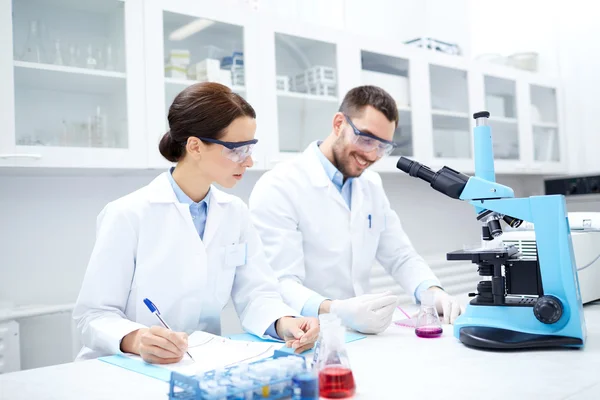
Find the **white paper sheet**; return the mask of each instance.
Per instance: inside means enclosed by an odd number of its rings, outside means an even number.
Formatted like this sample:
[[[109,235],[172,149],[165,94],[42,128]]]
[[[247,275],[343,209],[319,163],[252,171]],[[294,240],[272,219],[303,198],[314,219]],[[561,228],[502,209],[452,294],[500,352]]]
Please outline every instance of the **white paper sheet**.
[[[234,364],[244,362],[249,362],[272,356],[275,350],[281,347],[282,343],[269,343],[240,341],[236,341],[204,332],[198,331],[189,336],[188,341],[189,346],[188,350],[194,359],[194,362],[186,355],[179,363],[167,365],[163,365],[163,367],[186,375],[193,375],[216,369],[227,367]]]

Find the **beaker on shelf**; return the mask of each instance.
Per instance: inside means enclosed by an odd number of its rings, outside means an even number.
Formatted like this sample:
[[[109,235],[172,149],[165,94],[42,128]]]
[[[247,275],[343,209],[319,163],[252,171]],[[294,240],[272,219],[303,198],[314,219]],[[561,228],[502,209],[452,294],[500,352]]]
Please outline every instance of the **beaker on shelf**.
[[[435,293],[429,290],[425,290],[420,295],[421,304],[416,323],[415,333],[418,337],[425,338],[435,338],[441,336],[443,331],[437,310],[435,304]]]
[[[325,324],[321,326],[321,334],[319,339],[318,354],[316,365],[319,378],[319,393],[321,398],[330,399],[340,399],[354,397],[356,387],[348,356],[345,347],[345,327],[341,325],[341,320],[337,317],[333,318],[327,318]]]

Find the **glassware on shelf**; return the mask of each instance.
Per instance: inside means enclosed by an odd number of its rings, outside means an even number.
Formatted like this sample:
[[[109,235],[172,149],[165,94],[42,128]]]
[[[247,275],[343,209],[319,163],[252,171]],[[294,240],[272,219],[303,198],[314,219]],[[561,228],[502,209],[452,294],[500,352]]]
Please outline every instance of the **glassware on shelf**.
[[[108,44],[106,48],[106,53],[105,64],[104,68],[110,71],[115,70],[115,66],[114,62],[113,55],[112,45]]]
[[[106,116],[101,110],[100,106],[96,106],[96,113],[88,118],[88,143],[89,147],[105,147],[108,143],[106,121]]]
[[[34,20],[30,22],[29,30],[26,42],[20,57],[19,56],[20,60],[28,62],[41,63],[47,63],[47,57],[46,53],[40,34],[40,25],[38,20]]]
[[[354,396],[356,388],[351,367],[345,346],[345,336],[346,330],[337,317],[329,320],[321,329],[316,366],[319,378],[319,394],[321,398],[332,399],[350,398]]]
[[[78,46],[71,44],[69,47],[68,64],[69,66],[74,67],[80,67],[80,51]]]
[[[96,54],[96,62],[97,60],[96,67],[98,69],[105,69],[104,55],[103,54],[102,48],[98,48]]]
[[[92,45],[90,44],[87,49],[86,66],[86,68],[93,69],[97,68],[97,61],[95,57],[94,59]]]
[[[424,338],[435,338],[440,337],[443,331],[435,304],[435,293],[428,290],[426,290],[421,293],[421,304],[417,319],[415,330],[415,334],[419,337]]]
[[[54,49],[54,58],[53,63],[56,65],[64,65],[64,63],[61,46],[60,42],[60,38],[55,40]]]

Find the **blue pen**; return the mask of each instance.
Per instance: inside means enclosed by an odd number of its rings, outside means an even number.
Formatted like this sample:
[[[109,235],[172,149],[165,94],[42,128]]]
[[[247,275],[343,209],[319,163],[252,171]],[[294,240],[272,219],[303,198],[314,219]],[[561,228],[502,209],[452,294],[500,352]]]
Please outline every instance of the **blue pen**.
[[[368,216],[369,223],[369,227],[371,230],[372,224],[372,217],[370,213]]]
[[[150,311],[151,312],[155,315],[162,325],[167,329],[171,330],[171,329],[168,325],[162,318],[158,309],[147,297],[143,301]],[[193,360],[191,361],[195,361],[189,352],[190,351],[186,351],[186,354]]]

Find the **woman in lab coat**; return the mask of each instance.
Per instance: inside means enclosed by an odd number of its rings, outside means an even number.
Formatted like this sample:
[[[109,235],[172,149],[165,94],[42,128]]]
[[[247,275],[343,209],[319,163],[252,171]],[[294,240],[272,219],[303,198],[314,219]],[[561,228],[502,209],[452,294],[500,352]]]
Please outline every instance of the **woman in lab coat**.
[[[253,163],[251,156],[256,128],[255,111],[245,100],[225,86],[215,83],[198,83],[187,88],[175,98],[168,115],[170,129],[161,140],[159,148],[162,155],[177,166],[157,176],[149,185],[108,204],[98,215],[96,241],[73,314],[85,345],[76,359],[87,359],[116,353],[133,353],[152,363],[172,363],[181,360],[187,349],[187,335],[197,330],[220,334],[220,313],[231,297],[244,329],[258,336],[267,335],[284,341],[298,352],[311,348],[318,335],[318,320],[301,316],[282,302],[275,276],[267,263],[259,238],[249,219],[247,207],[241,200],[216,188],[213,183],[229,188],[233,187]],[[146,297],[154,303],[171,330],[164,328],[143,302]]]

